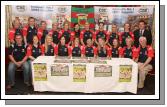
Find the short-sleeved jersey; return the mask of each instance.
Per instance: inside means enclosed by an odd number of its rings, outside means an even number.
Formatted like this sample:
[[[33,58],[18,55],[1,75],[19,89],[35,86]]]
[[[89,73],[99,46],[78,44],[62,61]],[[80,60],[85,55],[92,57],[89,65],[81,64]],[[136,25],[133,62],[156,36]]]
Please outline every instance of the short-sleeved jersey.
[[[104,57],[111,56],[111,50],[107,45],[103,47],[101,47],[99,48],[101,49],[97,48],[97,55],[100,57]]]
[[[22,35],[23,31],[22,33],[22,29],[18,28],[20,29],[13,29],[15,28],[9,30],[9,32],[8,37],[10,41],[14,40],[15,39],[15,35]]]
[[[150,46],[148,46],[144,48],[140,47],[138,49],[138,61],[142,63],[144,63],[147,59],[149,57],[153,58],[154,56],[154,51],[152,47]]]
[[[41,50],[41,46],[39,44],[36,48],[34,45],[29,45],[27,48],[27,56],[34,56],[32,57],[36,58],[42,54]]]
[[[58,44],[60,40],[59,39],[59,31],[55,31],[51,30],[49,31],[49,35],[51,35],[53,39],[53,43]]]
[[[127,37],[131,37],[134,42],[134,36],[133,32],[122,32],[120,38],[121,43],[122,42],[121,46],[122,44],[122,47],[126,46],[126,39]]]
[[[34,25],[34,27],[26,26],[23,28],[23,36],[26,37],[27,41],[28,44],[32,44],[33,42],[33,36],[36,35],[37,35],[37,29]]]
[[[105,41],[108,40],[109,34],[110,33],[104,30],[103,31],[97,30],[96,32],[95,30],[95,34],[94,38],[95,36],[94,40],[95,38],[97,42],[99,38],[101,38],[105,40]]]
[[[12,55],[14,57],[15,61],[22,61],[26,55],[26,46],[22,44],[23,45],[19,46],[15,43],[15,44],[10,46],[9,51],[9,55]]]
[[[93,31],[91,30],[85,30],[85,29],[81,31],[80,36],[80,40],[81,38],[86,46],[87,43],[85,42],[89,39],[94,39],[95,37],[93,36],[95,36]]]
[[[42,45],[43,44],[45,43],[46,34],[47,36],[48,32],[46,29],[44,30],[40,28],[39,27],[37,34],[38,37]]]

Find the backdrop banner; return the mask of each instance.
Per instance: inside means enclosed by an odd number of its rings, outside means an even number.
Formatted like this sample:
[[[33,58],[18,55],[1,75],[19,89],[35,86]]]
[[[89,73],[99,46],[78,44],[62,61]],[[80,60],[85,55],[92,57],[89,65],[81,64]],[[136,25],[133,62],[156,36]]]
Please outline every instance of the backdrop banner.
[[[96,28],[94,29],[98,29],[98,22],[104,21],[103,22],[106,24],[105,29],[111,31],[111,24],[114,23],[118,25],[119,29],[119,31],[123,31],[124,29],[123,27],[124,23],[130,23],[131,25],[131,30],[133,31],[138,28],[138,24],[137,24],[139,20],[144,19],[147,23],[147,29],[152,29],[153,16],[153,12],[154,6],[152,5],[147,5],[143,6],[137,5],[129,6],[123,6],[119,5],[117,6],[107,7],[95,6],[94,9]]]
[[[70,22],[71,20],[71,6],[53,6],[49,5],[45,6],[35,5],[12,5],[12,20],[19,18],[21,22],[23,25],[27,24],[28,17],[35,17],[37,21],[37,24],[40,24],[40,20],[41,21],[43,20],[47,22],[47,28],[50,29],[51,29],[52,25],[53,22],[57,22],[58,23],[58,27],[61,28],[62,28],[64,22],[66,21]]]

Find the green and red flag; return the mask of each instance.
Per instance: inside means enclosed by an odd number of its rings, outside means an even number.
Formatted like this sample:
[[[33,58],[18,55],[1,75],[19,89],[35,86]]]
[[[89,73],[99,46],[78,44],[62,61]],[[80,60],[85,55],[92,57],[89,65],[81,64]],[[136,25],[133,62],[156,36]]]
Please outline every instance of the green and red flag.
[[[88,22],[89,22],[91,30],[92,28],[93,30],[95,25],[94,22],[94,8],[80,8],[72,7],[71,10],[71,28],[74,28],[74,24],[77,23],[80,25],[81,29],[84,28],[85,23]]]

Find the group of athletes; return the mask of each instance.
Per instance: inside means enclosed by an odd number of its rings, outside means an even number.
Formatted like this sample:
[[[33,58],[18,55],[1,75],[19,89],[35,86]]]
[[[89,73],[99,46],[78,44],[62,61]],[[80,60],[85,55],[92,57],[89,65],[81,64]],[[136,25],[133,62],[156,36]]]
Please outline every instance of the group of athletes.
[[[29,17],[27,26],[21,26],[20,20],[14,20],[12,24],[13,28],[9,30],[9,36],[8,34],[9,40],[11,45],[9,49],[9,58],[11,61],[8,68],[8,89],[12,88],[15,84],[15,72],[17,68],[21,67],[23,68],[24,82],[27,86],[31,85],[30,79],[32,70],[31,69],[31,61],[35,60],[37,57],[42,55],[47,56],[54,56],[83,57],[106,57],[111,58],[109,57],[120,58],[129,58],[135,61],[138,65],[139,71],[139,75],[138,88],[144,88],[144,81],[147,73],[153,69],[152,65],[150,64],[152,59],[154,56],[154,50],[151,46],[152,42],[152,38],[151,31],[145,29],[145,25],[146,25],[145,21],[141,20],[139,22],[139,28],[133,32],[130,29],[130,24],[125,22],[124,27],[124,32],[118,32],[118,27],[116,24],[112,24],[111,32],[104,30],[104,23],[99,21],[99,30],[91,30],[87,21],[83,30],[80,30],[80,26],[77,22],[74,26],[74,30],[73,31],[69,29],[70,24],[67,22],[65,22],[63,28],[59,29],[57,23],[53,23],[50,31],[47,30],[47,25],[46,21],[41,21],[40,26],[36,25],[34,17]]]

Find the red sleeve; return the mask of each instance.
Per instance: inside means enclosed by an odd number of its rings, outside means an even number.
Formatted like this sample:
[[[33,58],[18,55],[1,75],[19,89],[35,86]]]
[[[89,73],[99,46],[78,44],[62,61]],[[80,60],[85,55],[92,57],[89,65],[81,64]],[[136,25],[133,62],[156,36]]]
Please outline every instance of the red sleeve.
[[[55,48],[55,54],[58,55],[58,45],[56,45]]]
[[[106,47],[107,51],[107,55],[110,56],[111,56],[111,47],[110,49],[107,45]]]
[[[98,31],[96,31],[95,30],[93,39],[96,40],[96,36],[98,33]]]
[[[119,54],[122,56],[124,56],[124,49],[126,48],[120,48]]]
[[[131,31],[130,33],[131,37],[134,42],[134,35]]]
[[[85,56],[85,46],[81,46],[81,54],[84,54]]]
[[[42,55],[45,55],[45,45],[43,45],[45,44],[41,45],[41,51]]]
[[[10,41],[13,40],[14,40],[15,30],[13,29],[12,28],[9,32],[8,37]]]
[[[26,37],[27,35],[28,26],[25,26],[23,29],[23,36]]]
[[[120,46],[118,49],[118,54],[121,55],[122,48]],[[112,51],[111,50],[111,52],[112,52]]]
[[[41,38],[43,34],[43,33],[41,29],[38,29],[37,35],[39,39],[40,41],[41,39]]]
[[[80,39],[83,39],[84,34],[84,30],[82,30],[80,34]]]
[[[73,47],[72,46],[68,46],[68,55],[72,55],[72,53]]]
[[[110,35],[109,31],[105,31],[106,39],[107,40],[109,40],[109,35]]]
[[[148,53],[148,57],[149,57],[153,58],[154,56],[154,51],[152,47],[150,45],[147,49]]]
[[[61,31],[60,29],[58,38],[60,39],[64,31],[62,29]]]
[[[94,53],[94,55],[97,55],[98,51],[96,47],[93,47]]]
[[[132,49],[132,58],[137,58],[138,56],[138,52],[139,54],[138,48],[134,47]]]
[[[58,53],[57,45],[54,44],[54,55],[57,55]]]
[[[76,32],[71,32],[70,35],[71,35],[70,38],[71,41],[74,41],[75,33]]]
[[[32,54],[32,48],[30,44],[27,48],[27,56],[31,56]]]

